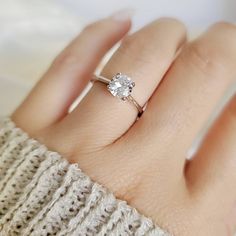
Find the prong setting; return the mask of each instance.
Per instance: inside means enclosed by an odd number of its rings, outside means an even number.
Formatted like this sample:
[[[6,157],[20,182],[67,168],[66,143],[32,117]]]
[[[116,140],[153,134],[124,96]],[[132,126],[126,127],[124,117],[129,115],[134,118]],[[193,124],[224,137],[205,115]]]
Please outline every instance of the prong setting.
[[[132,90],[135,85],[134,81],[133,81],[126,75],[121,73],[117,73],[111,80],[107,86],[108,89],[112,95],[119,98],[124,101],[126,101],[131,94],[132,92]]]
[[[143,111],[143,107],[139,105],[139,103],[135,100],[131,94],[132,92],[132,90],[135,86],[135,82],[130,79],[127,75],[120,73],[115,74],[112,79],[109,79],[101,75],[94,75],[94,77],[92,81],[99,81],[103,83],[107,84],[107,88],[110,93],[114,96],[119,98],[119,99],[123,101],[127,101],[131,103],[137,108],[138,112],[138,117],[140,117],[142,115]]]

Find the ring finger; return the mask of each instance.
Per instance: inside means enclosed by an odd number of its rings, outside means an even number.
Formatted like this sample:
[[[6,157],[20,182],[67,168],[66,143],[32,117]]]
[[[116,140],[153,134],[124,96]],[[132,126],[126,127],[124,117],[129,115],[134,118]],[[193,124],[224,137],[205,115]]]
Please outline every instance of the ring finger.
[[[160,82],[175,57],[176,54],[185,41],[186,36],[184,26],[179,22],[175,20],[167,18],[155,21],[127,38],[108,63],[102,72],[102,75],[110,79],[119,71],[131,77],[135,81],[136,86],[132,95],[142,107],[146,103]],[[68,130],[71,141],[69,145],[62,152],[67,152],[76,145],[77,149],[83,147],[83,151],[92,151],[103,147],[112,143],[128,130],[137,117],[137,109],[131,104],[112,97],[107,90],[105,85],[101,83],[95,83],[92,89],[75,110],[55,127],[58,133],[62,130]],[[71,129],[65,129],[68,125]],[[96,137],[102,137],[99,139]]]

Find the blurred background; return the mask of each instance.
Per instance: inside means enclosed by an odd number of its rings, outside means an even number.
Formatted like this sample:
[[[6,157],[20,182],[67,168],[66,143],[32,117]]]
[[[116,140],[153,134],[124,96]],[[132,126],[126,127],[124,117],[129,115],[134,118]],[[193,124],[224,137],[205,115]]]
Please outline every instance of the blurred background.
[[[179,18],[186,24],[189,29],[191,37],[194,37],[212,23],[221,20],[236,22],[236,0],[180,0],[176,1],[172,0],[121,0],[117,1],[113,0],[51,0],[1,0],[0,3],[0,115],[5,115],[10,113],[20,102],[29,90],[41,76],[57,53],[61,51],[66,44],[78,33],[84,25],[99,18],[106,16],[122,8],[132,7],[135,11],[133,31],[137,29],[153,19],[163,16],[171,16]]]

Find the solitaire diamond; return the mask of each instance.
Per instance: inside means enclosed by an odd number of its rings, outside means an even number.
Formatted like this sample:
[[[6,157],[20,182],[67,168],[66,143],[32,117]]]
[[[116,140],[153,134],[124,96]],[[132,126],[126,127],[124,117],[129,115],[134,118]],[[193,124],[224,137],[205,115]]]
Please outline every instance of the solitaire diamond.
[[[135,84],[128,76],[124,74],[118,73],[112,79],[107,86],[108,90],[110,91],[112,95],[117,97],[123,100],[126,100],[129,95],[131,94],[132,90],[135,85]]]

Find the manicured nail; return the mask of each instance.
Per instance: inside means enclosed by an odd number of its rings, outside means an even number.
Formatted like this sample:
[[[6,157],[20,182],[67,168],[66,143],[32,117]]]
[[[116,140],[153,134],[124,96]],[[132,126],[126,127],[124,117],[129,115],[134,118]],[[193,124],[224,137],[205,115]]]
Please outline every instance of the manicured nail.
[[[126,8],[128,9],[124,9],[116,12],[111,15],[110,18],[113,20],[122,22],[130,20],[134,14],[134,9],[130,8]]]

